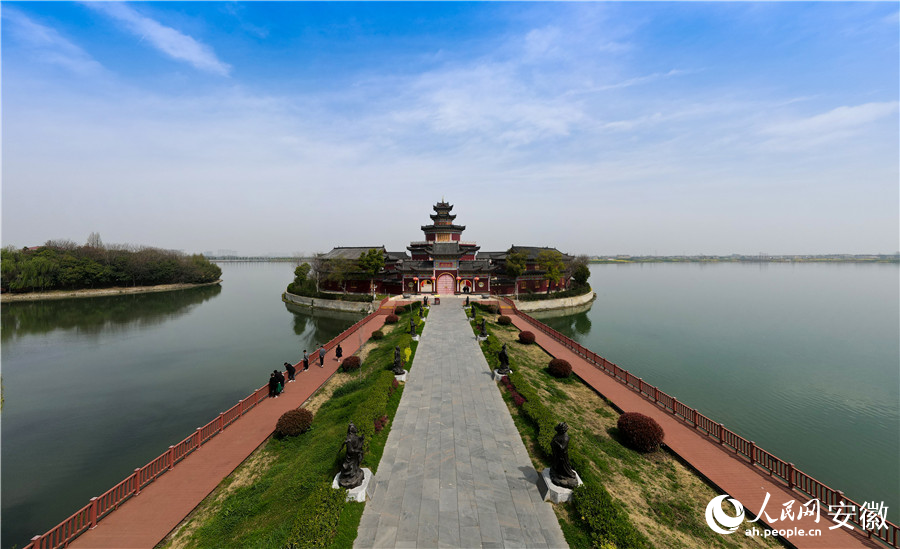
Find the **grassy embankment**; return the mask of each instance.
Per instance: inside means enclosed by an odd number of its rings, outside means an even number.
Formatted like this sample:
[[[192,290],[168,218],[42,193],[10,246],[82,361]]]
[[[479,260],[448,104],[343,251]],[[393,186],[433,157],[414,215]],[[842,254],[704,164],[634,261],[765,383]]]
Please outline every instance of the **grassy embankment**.
[[[501,384],[501,392],[537,471],[550,466],[549,442],[555,434],[554,427],[561,420],[570,426],[570,459],[585,484],[575,490],[575,501],[553,506],[567,541],[572,548],[596,547],[625,549],[631,547],[754,547],[779,546],[776,541],[744,537],[741,533],[752,526],[745,522],[734,536],[723,536],[712,531],[705,522],[705,507],[719,493],[667,451],[662,450],[642,455],[619,442],[616,425],[619,412],[576,376],[558,380],[547,372],[547,365],[552,357],[535,344],[525,345],[518,342],[518,329],[511,325],[503,326],[496,324],[498,315],[487,313],[489,339],[481,344],[488,362],[494,369],[500,365],[496,355],[505,342],[513,371],[511,379],[516,391],[527,400],[521,406],[516,405],[508,389]]]
[[[357,354],[363,359],[360,371],[335,374],[304,406],[315,413],[312,429],[299,436],[281,439],[271,438],[220,484],[160,546],[168,548],[194,547],[291,548],[324,547],[351,548],[365,504],[344,501],[346,491],[332,489],[331,484],[343,458],[341,447],[349,422],[353,421],[367,438],[362,466],[376,472],[402,392],[402,383],[395,387],[391,370],[394,346],[412,351],[404,366],[408,370],[412,365],[417,345],[407,332],[411,312],[405,312],[398,323],[383,327],[384,338],[379,341],[370,340]],[[388,420],[384,428],[376,432],[374,422],[386,416]]]

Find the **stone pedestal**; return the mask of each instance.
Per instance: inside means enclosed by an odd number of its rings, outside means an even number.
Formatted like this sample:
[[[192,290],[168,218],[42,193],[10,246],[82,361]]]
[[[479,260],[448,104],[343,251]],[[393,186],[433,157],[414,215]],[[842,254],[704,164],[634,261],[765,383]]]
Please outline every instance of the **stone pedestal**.
[[[507,374],[502,374],[498,372],[500,371],[496,369],[494,370],[493,371],[493,377],[494,381],[501,381],[503,377],[507,377]]]
[[[547,468],[542,471],[541,476],[547,491],[544,497],[544,501],[550,501],[556,504],[567,502],[571,500],[573,491],[574,490],[558,486],[552,483],[550,476],[550,468]],[[579,486],[583,484],[576,470],[576,478]]]
[[[477,341],[480,342],[484,341],[488,339],[486,336],[481,336],[479,335],[475,337]]]
[[[418,334],[414,336],[411,337],[412,341],[414,341],[418,342],[419,340],[419,336]]]
[[[365,502],[366,498],[366,491],[374,474],[367,468],[361,468],[364,474],[363,482],[358,486],[349,490],[345,501],[350,501]],[[340,475],[340,471],[333,479],[332,488],[337,489],[341,488],[338,482]]]
[[[404,370],[404,373],[401,375],[396,375],[395,373],[395,379],[399,382],[406,382],[408,374],[408,371]]]

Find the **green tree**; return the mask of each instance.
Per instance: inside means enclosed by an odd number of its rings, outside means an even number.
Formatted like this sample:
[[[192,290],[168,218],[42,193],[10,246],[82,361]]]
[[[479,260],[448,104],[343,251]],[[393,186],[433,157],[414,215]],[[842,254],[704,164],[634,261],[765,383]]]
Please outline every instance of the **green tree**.
[[[518,285],[519,277],[526,271],[527,253],[523,252],[514,252],[512,247],[507,251],[506,264],[506,275],[515,279],[515,293],[518,298]]]
[[[565,263],[563,259],[563,255],[559,252],[555,250],[542,250],[538,255],[536,259],[537,264],[544,272],[543,278],[548,280],[547,294],[550,294],[550,283],[557,282],[561,279],[565,269]]]
[[[358,268],[365,273],[370,282],[370,290],[375,293],[374,279],[383,268],[385,262],[384,255],[380,249],[370,249],[360,256],[357,261]]]
[[[585,255],[579,255],[572,261],[570,263],[567,270],[567,274],[574,279],[579,286],[585,285],[590,275],[590,271],[588,266],[589,262],[589,258]]]

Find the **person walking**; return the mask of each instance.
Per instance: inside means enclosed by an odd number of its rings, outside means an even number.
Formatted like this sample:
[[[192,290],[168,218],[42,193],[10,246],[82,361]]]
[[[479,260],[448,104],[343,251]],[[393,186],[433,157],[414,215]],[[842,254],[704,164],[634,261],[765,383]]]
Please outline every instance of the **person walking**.
[[[335,360],[339,361],[341,360],[343,351],[341,346],[339,342],[335,349]]]
[[[320,368],[324,367],[325,356],[326,352],[324,346],[320,346],[319,351],[319,356]]]
[[[294,366],[290,363],[285,361],[284,366],[288,373],[288,382],[292,382],[295,381],[295,374],[296,370]]]
[[[274,370],[273,373],[277,382],[276,389],[276,398],[284,390],[285,380],[284,374],[278,371],[279,370]]]
[[[309,359],[306,348],[305,350],[304,348],[303,355],[303,372],[307,371],[309,367]]]
[[[269,395],[267,395],[271,398],[277,397],[277,388],[278,382],[275,376],[274,371],[271,375],[268,383]]]

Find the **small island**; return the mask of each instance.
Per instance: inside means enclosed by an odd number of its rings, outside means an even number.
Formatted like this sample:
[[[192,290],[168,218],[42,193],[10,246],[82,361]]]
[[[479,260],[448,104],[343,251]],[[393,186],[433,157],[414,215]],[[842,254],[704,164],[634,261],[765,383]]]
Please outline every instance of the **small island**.
[[[49,241],[42,246],[17,249],[10,247],[0,250],[0,289],[3,301],[46,299],[166,291],[219,283],[222,271],[220,267],[212,263],[200,254],[189,255],[176,251],[126,245],[103,245],[98,235],[92,234],[87,244],[80,246],[70,241]]]

